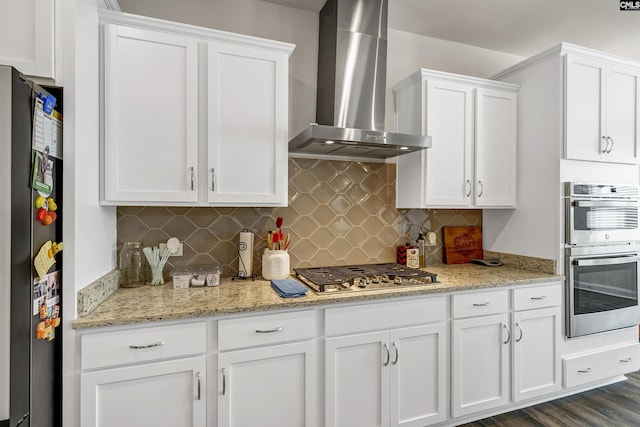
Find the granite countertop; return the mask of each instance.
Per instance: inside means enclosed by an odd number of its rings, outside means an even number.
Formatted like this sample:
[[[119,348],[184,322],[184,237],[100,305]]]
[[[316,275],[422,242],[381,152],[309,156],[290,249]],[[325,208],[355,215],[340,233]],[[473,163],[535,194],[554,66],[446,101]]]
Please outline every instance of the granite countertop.
[[[161,286],[146,285],[138,288],[119,288],[92,312],[86,316],[73,320],[73,328],[80,329],[158,321],[208,317],[225,314],[263,311],[381,299],[386,298],[460,291],[516,285],[528,285],[547,282],[555,279],[562,280],[563,276],[505,266],[495,267],[485,267],[472,264],[444,265],[428,265],[424,270],[438,274],[439,283],[426,285],[422,287],[381,289],[317,295],[311,289],[305,297],[291,298],[281,298],[271,287],[269,281],[262,280],[248,281],[233,281],[229,278],[223,278],[220,286],[182,289],[173,289],[171,282]]]

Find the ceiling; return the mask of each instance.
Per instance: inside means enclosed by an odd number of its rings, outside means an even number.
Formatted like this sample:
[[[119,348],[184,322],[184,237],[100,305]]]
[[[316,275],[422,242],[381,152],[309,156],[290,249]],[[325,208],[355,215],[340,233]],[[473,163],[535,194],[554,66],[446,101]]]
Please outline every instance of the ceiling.
[[[389,27],[395,29],[526,57],[535,54],[562,42],[566,42],[634,59],[640,60],[640,11],[619,11],[620,0],[402,0],[389,0]],[[318,12],[327,0],[265,0],[273,3]]]

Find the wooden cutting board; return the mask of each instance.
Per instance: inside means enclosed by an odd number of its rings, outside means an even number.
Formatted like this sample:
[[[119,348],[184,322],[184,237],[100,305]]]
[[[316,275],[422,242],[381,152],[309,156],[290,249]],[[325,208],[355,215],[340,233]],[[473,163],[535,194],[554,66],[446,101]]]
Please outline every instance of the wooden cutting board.
[[[478,226],[471,226],[467,227],[443,227],[444,257],[445,264],[457,264],[470,262],[472,259],[483,258],[482,239],[482,229]]]

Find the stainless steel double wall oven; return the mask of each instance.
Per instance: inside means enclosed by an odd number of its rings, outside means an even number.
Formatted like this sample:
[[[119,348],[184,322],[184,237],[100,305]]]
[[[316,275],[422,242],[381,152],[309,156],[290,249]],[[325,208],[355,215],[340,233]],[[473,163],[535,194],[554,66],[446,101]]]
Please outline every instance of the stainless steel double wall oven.
[[[640,230],[638,221],[639,203],[639,186],[625,185],[565,182],[566,243],[565,248],[565,264],[567,281],[566,310],[566,333],[569,338],[632,326],[640,324],[640,309],[638,301],[640,254]]]

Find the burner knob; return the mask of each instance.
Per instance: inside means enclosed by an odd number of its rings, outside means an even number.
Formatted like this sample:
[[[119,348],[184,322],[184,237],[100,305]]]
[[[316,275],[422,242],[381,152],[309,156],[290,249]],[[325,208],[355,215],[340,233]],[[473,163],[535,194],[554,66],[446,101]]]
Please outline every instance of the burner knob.
[[[403,282],[401,277],[399,276],[395,276],[394,280],[394,284],[398,285],[402,285]]]

